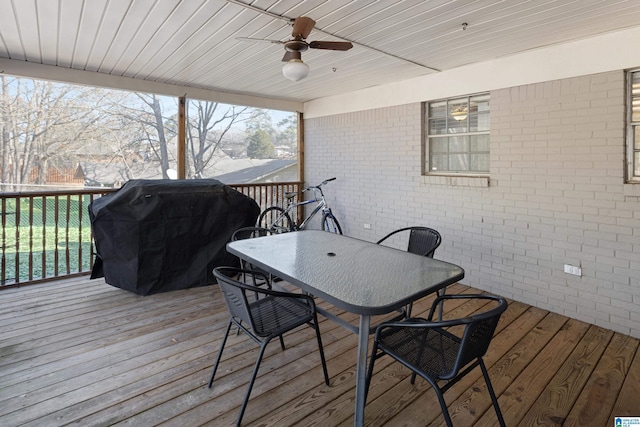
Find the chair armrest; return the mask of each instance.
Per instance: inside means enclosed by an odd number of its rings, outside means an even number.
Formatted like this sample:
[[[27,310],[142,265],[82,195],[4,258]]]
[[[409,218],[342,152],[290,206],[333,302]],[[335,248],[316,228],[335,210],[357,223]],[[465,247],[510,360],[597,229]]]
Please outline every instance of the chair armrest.
[[[488,294],[446,294],[436,298],[431,307],[427,320],[431,321],[438,305],[443,304],[447,300],[476,299],[474,300],[480,299],[498,302],[498,306],[491,310],[469,316],[467,317],[472,320],[480,320],[486,317],[490,317],[496,314],[496,311],[503,312],[506,310],[508,304],[505,298],[500,296]]]
[[[507,302],[505,298],[499,296],[487,294],[446,294],[435,299],[430,310],[428,318],[412,318],[402,321],[397,321],[385,322],[381,324],[376,328],[375,339],[379,339],[379,335],[384,329],[393,328],[417,328],[432,329],[437,328],[441,329],[461,325],[466,325],[487,319],[503,313],[507,308]],[[480,299],[492,301],[496,301],[498,305],[489,310],[484,311],[478,314],[474,314],[465,317],[454,319],[436,321],[432,320],[435,311],[438,305],[446,300],[453,300],[456,299]]]
[[[404,231],[412,229],[412,227],[406,227],[404,228],[398,229],[391,232],[376,242],[376,244],[380,244],[393,235],[401,232]]]

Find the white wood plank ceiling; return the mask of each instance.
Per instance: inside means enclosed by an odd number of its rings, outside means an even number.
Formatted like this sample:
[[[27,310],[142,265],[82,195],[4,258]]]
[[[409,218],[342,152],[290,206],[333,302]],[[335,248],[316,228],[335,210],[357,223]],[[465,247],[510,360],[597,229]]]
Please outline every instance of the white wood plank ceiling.
[[[43,64],[197,88],[302,102],[322,97],[388,83],[541,47],[580,39],[640,25],[640,0],[630,0],[271,0],[0,0],[0,58]],[[310,76],[299,82],[288,81],[281,75],[283,45],[240,41],[236,37],[248,37],[287,40],[291,35],[290,19],[306,15],[317,22],[307,41],[320,40],[352,41],[354,48],[345,52],[310,49],[301,56],[311,69]],[[638,46],[621,46],[620,49],[634,49]]]

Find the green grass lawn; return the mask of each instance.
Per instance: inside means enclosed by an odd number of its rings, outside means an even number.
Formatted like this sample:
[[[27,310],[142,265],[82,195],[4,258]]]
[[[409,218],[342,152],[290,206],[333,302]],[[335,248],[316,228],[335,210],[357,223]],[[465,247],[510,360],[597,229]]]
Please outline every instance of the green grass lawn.
[[[45,198],[23,198],[17,210],[15,200],[8,200],[6,204],[5,222],[2,235],[2,262],[5,283],[16,282],[16,270],[19,282],[91,270],[91,230],[88,212],[89,196],[71,196],[70,200],[50,196]]]

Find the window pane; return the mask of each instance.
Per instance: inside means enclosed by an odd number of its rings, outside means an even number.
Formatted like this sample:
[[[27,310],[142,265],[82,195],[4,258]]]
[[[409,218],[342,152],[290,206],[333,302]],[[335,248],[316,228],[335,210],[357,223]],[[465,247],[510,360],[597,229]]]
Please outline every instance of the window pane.
[[[431,160],[431,171],[447,171],[448,163],[448,156],[444,155],[432,155]]]
[[[449,125],[448,129],[448,133],[451,134],[458,134],[467,133],[468,131],[468,117],[465,117],[464,120],[450,120],[448,124]]]
[[[470,98],[470,110],[478,112],[490,112],[489,106],[489,102],[490,96],[487,94],[480,95],[474,96]]]
[[[632,81],[632,85],[631,92],[633,97],[640,97],[640,72],[634,72],[631,79]]]
[[[464,154],[455,154],[449,156],[449,170],[457,172],[464,171],[469,171],[469,163],[468,159],[469,159],[468,155]]]
[[[489,154],[470,154],[470,160],[471,166],[470,170],[474,172],[489,172]]]
[[[470,136],[470,151],[475,152],[489,152],[490,140],[490,136],[485,134],[483,135],[476,135]]]
[[[466,136],[454,136],[449,138],[449,151],[453,153],[458,153],[462,152],[465,153],[469,151],[469,138]]]
[[[434,138],[430,140],[431,147],[431,151],[434,153],[447,153],[448,151],[448,138]]]
[[[429,131],[428,131],[430,135],[446,134],[447,133],[446,122],[446,118],[443,118],[439,119],[430,119],[429,122]]]
[[[470,98],[469,117],[469,132],[488,131],[490,127],[489,102],[489,95],[478,95]]]
[[[476,113],[472,112],[469,117],[469,131],[473,132],[490,131],[490,117],[489,113]]]
[[[634,155],[634,176],[639,177],[640,175],[640,152],[635,152]]]
[[[436,102],[429,104],[429,117],[432,118],[446,118],[447,112],[447,106],[446,101],[442,101],[440,102]]]
[[[632,121],[635,122],[639,122],[640,120],[640,98],[634,98],[632,101]]]
[[[462,133],[467,132],[468,124],[468,102],[467,98],[460,98],[460,99],[449,100],[449,118],[448,116],[449,133]]]

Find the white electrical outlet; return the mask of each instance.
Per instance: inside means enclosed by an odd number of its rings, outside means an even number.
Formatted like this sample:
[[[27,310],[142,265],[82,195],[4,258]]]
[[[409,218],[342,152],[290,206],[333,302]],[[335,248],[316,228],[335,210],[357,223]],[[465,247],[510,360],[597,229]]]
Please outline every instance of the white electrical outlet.
[[[564,272],[568,274],[576,275],[577,276],[581,276],[581,267],[577,266],[569,265],[570,264],[565,264],[564,267]]]
[[[367,223],[364,223],[364,229],[371,229],[371,224]]]

